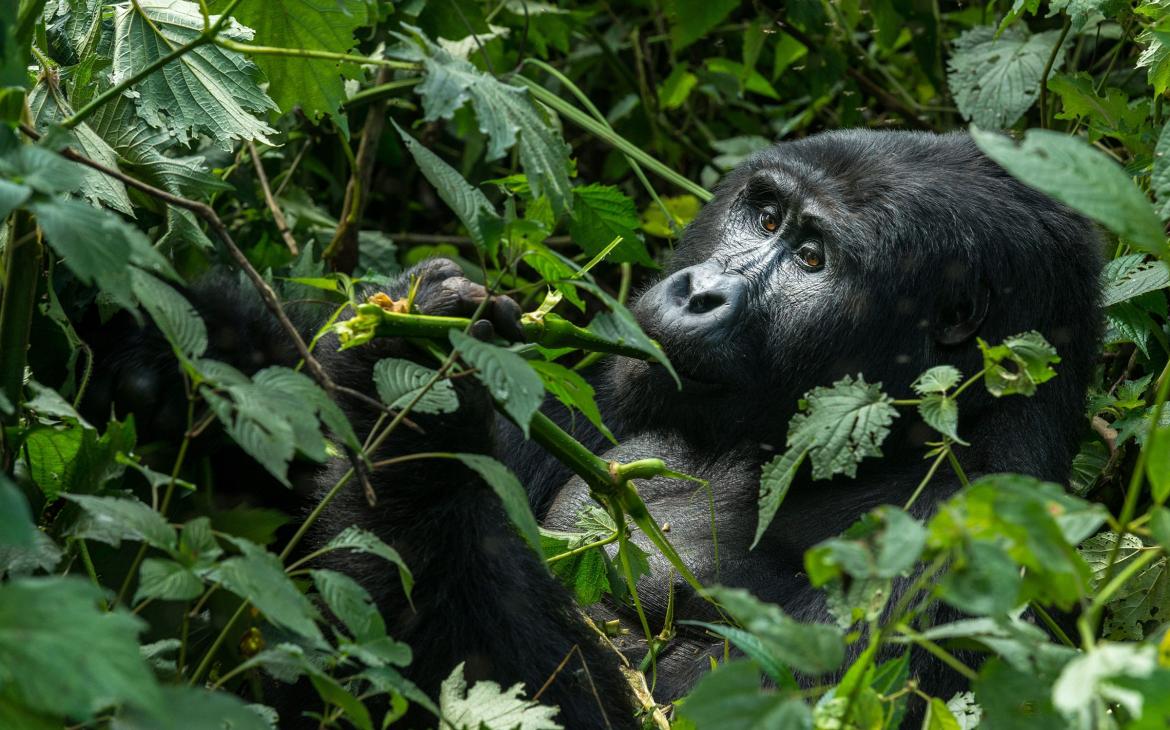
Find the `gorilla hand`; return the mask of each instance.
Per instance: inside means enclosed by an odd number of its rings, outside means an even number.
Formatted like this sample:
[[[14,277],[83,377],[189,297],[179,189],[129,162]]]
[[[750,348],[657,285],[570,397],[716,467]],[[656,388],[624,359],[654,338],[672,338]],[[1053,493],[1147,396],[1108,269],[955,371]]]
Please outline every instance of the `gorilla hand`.
[[[524,334],[520,324],[521,308],[512,298],[502,295],[490,296],[485,287],[466,278],[458,264],[448,259],[438,258],[424,261],[407,271],[407,281],[417,279],[418,283],[412,307],[417,313],[438,316],[472,317],[479,311],[479,319],[472,325],[471,334],[481,340],[490,339],[494,333],[510,341],[524,341]]]

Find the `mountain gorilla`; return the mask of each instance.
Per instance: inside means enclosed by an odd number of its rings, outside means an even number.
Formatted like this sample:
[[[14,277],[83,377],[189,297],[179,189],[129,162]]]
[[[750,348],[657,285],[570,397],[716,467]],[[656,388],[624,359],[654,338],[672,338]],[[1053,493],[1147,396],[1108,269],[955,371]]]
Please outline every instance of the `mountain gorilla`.
[[[685,233],[662,279],[639,296],[632,309],[646,332],[660,342],[683,380],[681,392],[661,365],[614,357],[593,377],[603,415],[622,445],[612,448],[578,417],[571,430],[608,461],[662,456],[671,468],[711,481],[721,564],[716,565],[708,502],[685,483],[660,478],[638,484],[645,502],[702,583],[742,586],[801,620],[829,620],[824,598],[802,575],[805,549],[846,529],[858,516],[881,503],[903,504],[925,473],[922,445],[935,434],[909,416],[899,419],[884,446],[885,458],[863,462],[857,477],[815,482],[803,471],[758,547],[748,551],[755,530],[760,467],[784,446],[788,421],[805,391],[860,372],[896,397],[908,397],[914,377],[933,365],[951,364],[970,376],[983,367],[975,337],[994,343],[1026,330],[1039,330],[1062,355],[1058,376],[1030,398],[994,399],[978,388],[963,396],[961,432],[972,444],[959,452],[968,475],[1012,470],[1059,482],[1066,478],[1082,424],[1081,407],[1098,343],[1100,240],[1085,219],[1013,179],[981,154],[967,136],[857,130],[824,134],[767,148],[730,173]],[[333,553],[319,563],[355,576],[374,596],[393,635],[414,647],[409,677],[431,694],[460,661],[468,678],[524,683],[531,694],[552,678],[539,700],[560,706],[559,720],[568,728],[638,727],[616,655],[582,621],[569,594],[514,532],[493,493],[473,472],[449,460],[421,460],[380,469],[371,475],[379,503],[371,509],[359,488],[344,490],[312,530],[319,544],[353,523],[372,530],[400,551],[417,577],[411,609],[395,576],[379,557]],[[482,452],[506,462],[528,488],[533,509],[546,527],[571,530],[588,498],[586,485],[495,413],[485,392],[473,379],[459,378],[460,411],[448,416],[412,415],[426,433],[401,428],[374,459],[418,451]],[[657,657],[656,698],[664,702],[686,694],[724,645],[698,628],[683,626]],[[421,277],[416,310],[434,315],[469,315],[487,295],[451,262],[433,259],[407,272]],[[662,626],[672,590],[675,619],[717,620],[711,609],[645,542],[653,572],[639,583],[640,598],[654,630]],[[325,343],[318,351],[336,382],[372,392],[371,367],[385,356],[425,358],[404,341],[385,339],[342,353]],[[196,298],[213,331],[251,326],[239,311],[266,313],[221,289]],[[640,624],[629,606],[603,603],[589,612],[630,629],[621,646],[636,664],[645,651]],[[268,358],[254,352],[261,328],[208,355],[253,371]],[[486,309],[497,335],[514,335],[519,307],[499,296]],[[943,693],[953,685],[925,656],[911,666],[928,691]],[[914,510],[925,514],[959,485],[940,472]],[[344,404],[362,436],[378,414],[352,401]],[[318,483],[331,485],[347,466],[339,462],[326,468]],[[571,420],[554,402],[545,409],[563,424]],[[404,297],[410,277],[404,275],[389,294]],[[556,670],[574,648],[581,653]]]

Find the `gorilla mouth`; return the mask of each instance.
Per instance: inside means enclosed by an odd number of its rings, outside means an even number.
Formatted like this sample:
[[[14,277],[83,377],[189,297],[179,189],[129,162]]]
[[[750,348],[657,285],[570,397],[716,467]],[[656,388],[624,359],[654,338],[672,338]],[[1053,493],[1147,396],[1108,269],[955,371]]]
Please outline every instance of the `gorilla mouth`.
[[[682,385],[682,392],[690,394],[713,394],[725,390],[730,387],[729,383],[711,378],[711,374],[706,374],[702,377],[695,375],[679,366],[678,362],[672,358],[671,363]],[[655,377],[669,382],[673,391],[674,387],[674,380],[664,366],[656,362],[647,362],[648,370]]]

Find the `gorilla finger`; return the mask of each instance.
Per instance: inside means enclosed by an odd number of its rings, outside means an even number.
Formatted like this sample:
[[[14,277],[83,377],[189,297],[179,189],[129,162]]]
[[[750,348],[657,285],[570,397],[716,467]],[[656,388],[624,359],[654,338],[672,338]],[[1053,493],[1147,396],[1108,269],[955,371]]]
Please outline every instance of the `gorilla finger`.
[[[510,341],[522,341],[526,339],[520,320],[522,313],[520,306],[510,297],[501,295],[492,298],[491,315],[496,330],[501,336]]]
[[[441,280],[463,275],[462,269],[457,263],[447,258],[434,258],[424,260],[415,266],[412,272],[422,277],[434,280]]]
[[[472,323],[470,330],[470,335],[476,339],[483,341],[491,341],[494,337],[495,331],[491,321],[484,319],[479,319]]]

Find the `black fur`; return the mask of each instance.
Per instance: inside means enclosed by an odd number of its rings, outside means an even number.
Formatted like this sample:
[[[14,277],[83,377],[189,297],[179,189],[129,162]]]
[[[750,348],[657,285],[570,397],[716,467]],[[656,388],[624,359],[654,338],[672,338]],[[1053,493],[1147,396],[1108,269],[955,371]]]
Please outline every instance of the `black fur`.
[[[754,531],[760,465],[783,447],[788,421],[804,391],[859,372],[896,397],[909,397],[911,380],[930,366],[949,362],[970,376],[982,367],[974,335],[993,343],[1023,331],[1038,329],[1060,352],[1059,375],[1030,398],[995,399],[976,387],[963,396],[960,433],[972,443],[959,454],[969,475],[1012,470],[1059,482],[1066,478],[1082,424],[1081,407],[1098,343],[1100,240],[1085,219],[1013,179],[979,153],[967,136],[857,130],[824,134],[765,150],[731,173],[684,235],[663,280],[640,297],[633,310],[648,333],[660,341],[685,381],[681,393],[658,365],[616,358],[596,378],[602,412],[622,446],[608,450],[601,436],[576,422],[577,435],[610,460],[660,456],[673,468],[711,481],[722,564],[715,565],[706,495],[679,481],[654,480],[639,485],[643,498],[701,581],[745,587],[802,620],[828,620],[824,599],[802,576],[802,553],[880,503],[902,504],[924,474],[922,444],[932,433],[906,413],[884,445],[885,459],[864,462],[857,478],[815,482],[802,473],[758,548],[747,551]],[[392,635],[413,645],[415,660],[408,675],[431,694],[459,661],[467,660],[467,676],[539,688],[574,645],[581,649],[540,698],[561,707],[560,721],[570,728],[635,727],[633,707],[613,654],[599,645],[576,614],[570,598],[512,531],[491,493],[472,473],[447,461],[419,461],[373,474],[380,503],[372,510],[357,487],[343,491],[312,532],[319,543],[352,523],[372,529],[401,551],[416,574],[415,611],[408,609],[393,572],[380,559],[357,556],[329,559],[329,565],[358,577],[378,600]],[[378,457],[420,449],[494,453],[520,476],[546,526],[570,530],[588,497],[586,487],[494,413],[483,392],[468,379],[458,380],[462,407],[454,417],[417,417],[427,436],[403,428]],[[686,627],[658,658],[656,698],[663,702],[687,693],[722,644]],[[417,357],[402,342],[383,342],[341,354],[322,346],[322,360],[337,381],[369,392],[372,363],[389,355]],[[654,573],[640,581],[639,594],[656,631],[664,621],[671,570],[650,548]],[[624,606],[601,605],[594,612],[600,618],[618,617],[630,632],[625,648],[636,661],[644,650],[637,618]],[[709,607],[676,578],[675,619],[713,618]],[[824,243],[825,269],[811,272],[798,265],[792,250],[808,239]],[[711,275],[731,287],[699,307],[687,284]],[[958,486],[941,475],[915,507],[923,515]],[[953,684],[923,660],[913,666],[928,691],[949,692]],[[419,295],[423,306],[446,313],[458,306],[435,291]],[[770,237],[758,225],[761,205],[775,209],[780,226]],[[375,415],[353,403],[346,406],[363,436]],[[713,318],[734,297],[744,297],[733,317]],[[328,466],[318,483],[329,485],[345,466]]]

